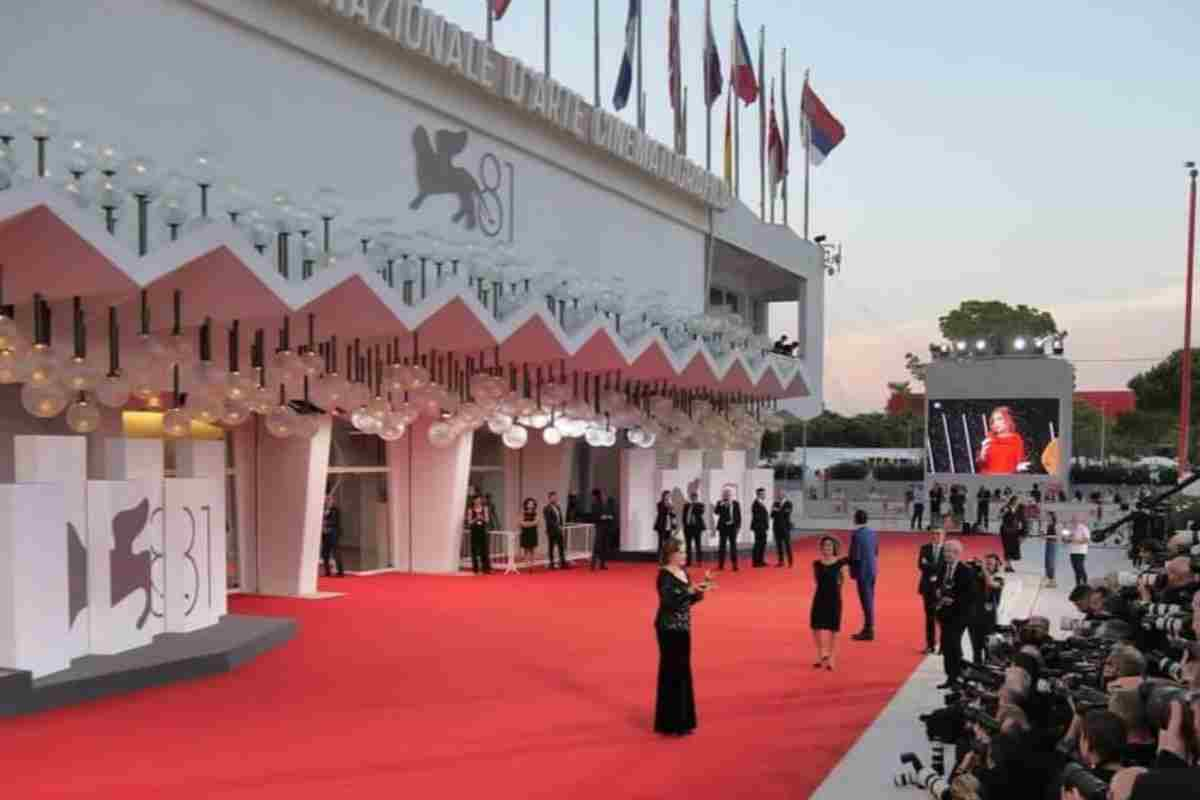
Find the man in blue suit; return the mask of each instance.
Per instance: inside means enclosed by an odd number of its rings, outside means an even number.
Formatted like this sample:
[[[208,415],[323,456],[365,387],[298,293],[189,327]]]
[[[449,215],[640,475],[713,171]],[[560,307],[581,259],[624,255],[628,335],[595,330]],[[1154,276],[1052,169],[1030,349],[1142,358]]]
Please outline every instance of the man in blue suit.
[[[874,594],[878,568],[878,534],[872,529],[867,527],[868,517],[864,509],[855,510],[854,519],[855,529],[852,535],[849,556],[851,577],[856,581],[864,619],[863,629],[850,638],[859,641],[874,641]]]

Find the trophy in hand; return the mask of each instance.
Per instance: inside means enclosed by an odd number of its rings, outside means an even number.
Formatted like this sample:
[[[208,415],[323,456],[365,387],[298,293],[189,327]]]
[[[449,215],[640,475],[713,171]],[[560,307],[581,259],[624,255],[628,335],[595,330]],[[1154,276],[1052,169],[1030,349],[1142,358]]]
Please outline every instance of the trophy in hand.
[[[711,570],[706,570],[703,579],[700,583],[698,588],[702,591],[707,591],[711,589],[716,588],[717,584],[713,579]]]

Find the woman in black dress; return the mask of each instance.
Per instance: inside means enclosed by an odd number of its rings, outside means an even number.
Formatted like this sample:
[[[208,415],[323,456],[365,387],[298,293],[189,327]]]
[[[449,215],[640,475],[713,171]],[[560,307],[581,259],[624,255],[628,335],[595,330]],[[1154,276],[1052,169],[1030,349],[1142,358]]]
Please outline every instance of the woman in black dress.
[[[676,513],[670,499],[672,493],[668,490],[663,490],[656,508],[656,514],[654,529],[658,535],[658,549],[661,554],[665,546],[671,537],[676,527]]]
[[[838,558],[840,544],[836,538],[826,535],[819,539],[820,558],[813,562],[816,589],[810,616],[810,622],[819,658],[812,666],[817,669],[835,670],[836,636],[840,629],[842,607],[841,590],[844,579],[842,569],[849,564],[849,558]]]
[[[1000,532],[1003,548],[1003,562],[1005,572],[1015,572],[1012,562],[1021,560],[1021,539],[1023,522],[1019,511],[1017,501],[1015,497],[1007,502],[1001,515]]]
[[[525,557],[527,568],[532,569],[534,553],[538,543],[538,504],[534,498],[528,497],[523,502],[523,511],[521,523],[519,530],[519,545]]]
[[[477,574],[481,571],[486,574],[491,574],[491,567],[488,543],[488,527],[491,520],[482,495],[476,495],[467,514],[467,526],[469,530],[472,567],[473,572]]]
[[[691,583],[684,566],[686,555],[680,542],[670,538],[660,552],[660,569],[657,576],[658,608],[655,620],[655,627],[660,654],[657,687],[654,730],[658,733],[669,735],[683,735],[691,733],[697,725],[690,661],[691,606],[703,599],[705,593],[712,585],[708,574],[700,584]]]

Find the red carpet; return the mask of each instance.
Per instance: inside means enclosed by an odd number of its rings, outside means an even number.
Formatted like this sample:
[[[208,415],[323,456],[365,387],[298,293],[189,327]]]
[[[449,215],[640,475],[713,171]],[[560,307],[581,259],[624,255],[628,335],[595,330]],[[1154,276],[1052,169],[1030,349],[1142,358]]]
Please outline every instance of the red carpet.
[[[33,716],[0,721],[7,798],[58,797],[247,799],[419,797],[554,798],[800,798],[807,797],[885,705],[920,660],[921,617],[915,565],[919,535],[885,535],[877,612],[880,640],[867,644],[847,640],[862,623],[853,584],[846,582],[840,670],[831,674],[813,670],[808,618],[815,540],[800,539],[796,568],[716,573],[721,587],[696,609],[693,659],[700,727],[691,738],[662,740],[651,732],[657,654],[651,623],[655,605],[653,565],[618,564],[596,575],[576,566],[571,572],[480,578],[385,576],[323,581],[323,588],[350,593],[325,602],[239,597],[231,604],[236,612],[294,616],[301,622],[297,640],[229,674]]]

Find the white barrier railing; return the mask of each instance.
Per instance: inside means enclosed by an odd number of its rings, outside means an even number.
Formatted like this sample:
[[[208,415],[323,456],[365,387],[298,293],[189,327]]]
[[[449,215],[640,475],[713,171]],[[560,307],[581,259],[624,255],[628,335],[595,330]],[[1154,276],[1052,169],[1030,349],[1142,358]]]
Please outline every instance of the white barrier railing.
[[[489,555],[493,569],[503,568],[504,574],[518,574],[521,567],[548,566],[549,561],[545,534],[539,529],[538,545],[531,560],[524,559],[519,549],[519,531],[489,530]],[[596,525],[589,523],[571,523],[564,526],[565,557],[568,562],[591,559]],[[460,567],[468,570],[471,566],[469,532],[464,532],[462,550],[460,554]]]

